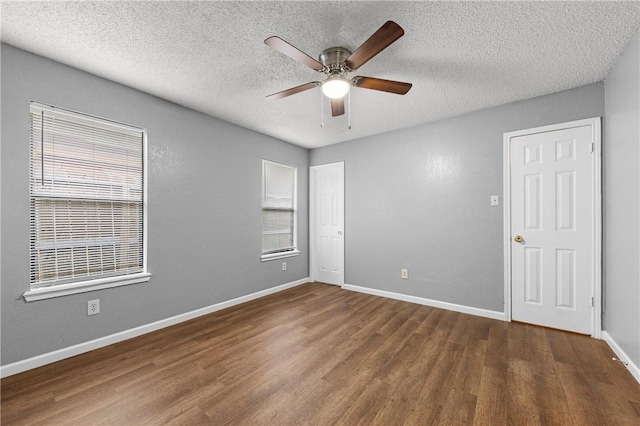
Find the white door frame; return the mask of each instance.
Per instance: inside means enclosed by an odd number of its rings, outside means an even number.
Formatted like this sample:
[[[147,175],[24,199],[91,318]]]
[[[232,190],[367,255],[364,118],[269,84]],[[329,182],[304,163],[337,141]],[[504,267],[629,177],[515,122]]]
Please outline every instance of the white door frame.
[[[602,194],[601,190],[602,184],[601,159],[602,153],[601,118],[595,117],[589,119],[585,119],[505,133],[503,140],[503,199],[504,229],[503,233],[504,249],[504,280],[505,286],[504,291],[505,297],[504,302],[505,320],[510,322],[512,318],[511,246],[511,219],[510,174],[511,166],[510,157],[511,139],[520,136],[554,131],[583,126],[591,127],[594,154],[592,158],[593,181],[592,190],[594,205],[593,219],[594,223],[592,260],[593,264],[593,273],[592,294],[594,307],[592,311],[592,337],[602,339]]]
[[[344,175],[344,162],[336,162],[313,166],[310,166],[309,179],[309,228],[310,234],[309,239],[310,245],[309,249],[310,255],[310,279],[313,283],[317,280],[316,265],[317,248],[316,241],[316,199],[315,195],[316,191],[316,185],[314,177],[314,172],[319,169],[333,167],[340,165],[343,172],[343,192],[342,196],[343,220],[343,238],[341,238],[343,249],[342,267],[339,275],[340,281],[339,285],[344,287],[344,244],[345,218],[344,213],[345,205],[344,200],[345,196]]]

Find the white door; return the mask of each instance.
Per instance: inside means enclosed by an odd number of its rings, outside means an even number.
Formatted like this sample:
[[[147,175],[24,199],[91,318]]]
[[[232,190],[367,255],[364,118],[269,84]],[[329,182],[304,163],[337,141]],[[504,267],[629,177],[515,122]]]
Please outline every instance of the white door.
[[[509,138],[510,150],[511,253],[512,319],[519,321],[586,334],[593,334],[593,322],[595,242],[594,234],[595,230],[594,127],[590,124],[549,131],[542,131]]]
[[[310,208],[311,242],[311,276],[312,280],[331,284],[344,285],[344,162],[310,167]]]

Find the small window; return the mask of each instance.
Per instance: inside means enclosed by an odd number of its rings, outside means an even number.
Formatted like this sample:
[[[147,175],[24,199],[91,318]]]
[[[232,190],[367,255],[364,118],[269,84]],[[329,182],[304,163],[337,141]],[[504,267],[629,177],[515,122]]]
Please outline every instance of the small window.
[[[269,260],[298,255],[296,236],[296,196],[297,168],[269,161],[263,159],[262,168],[262,260]]]
[[[24,294],[27,300],[34,300],[96,289],[148,280],[145,255],[145,204],[144,181],[145,133],[142,129],[62,109],[31,102],[30,167],[30,291]]]

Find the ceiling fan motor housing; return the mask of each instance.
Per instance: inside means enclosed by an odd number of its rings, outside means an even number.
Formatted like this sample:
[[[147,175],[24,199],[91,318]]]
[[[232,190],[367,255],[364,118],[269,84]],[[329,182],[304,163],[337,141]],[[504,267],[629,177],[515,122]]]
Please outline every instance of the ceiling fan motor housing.
[[[328,69],[327,74],[332,75],[340,75],[345,73],[349,71],[346,67],[344,63],[349,56],[351,55],[351,51],[343,47],[332,47],[327,49],[326,49],[320,54],[319,59],[322,64]]]

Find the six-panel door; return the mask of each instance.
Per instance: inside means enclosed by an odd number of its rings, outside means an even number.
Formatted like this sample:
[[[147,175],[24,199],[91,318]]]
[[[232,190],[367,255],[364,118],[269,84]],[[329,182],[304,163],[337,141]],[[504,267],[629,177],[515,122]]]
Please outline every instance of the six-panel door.
[[[593,197],[592,134],[590,125],[511,138],[511,177],[512,319],[580,333],[590,334],[592,330],[593,237],[594,203]]]

